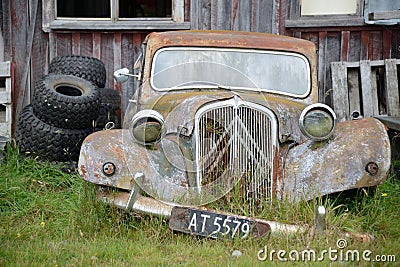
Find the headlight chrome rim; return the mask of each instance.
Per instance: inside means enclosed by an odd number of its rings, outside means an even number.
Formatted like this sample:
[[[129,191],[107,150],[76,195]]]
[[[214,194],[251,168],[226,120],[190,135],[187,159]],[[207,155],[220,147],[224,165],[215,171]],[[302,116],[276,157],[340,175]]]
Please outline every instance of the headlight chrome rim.
[[[337,122],[337,118],[335,113],[332,108],[325,104],[319,103],[315,103],[317,104],[312,104],[308,106],[301,112],[299,120],[299,126],[302,133],[307,137],[313,140],[318,141],[323,141],[329,139],[332,135],[333,134],[336,127]],[[326,113],[331,117],[332,121],[332,126],[330,130],[330,132],[325,135],[320,137],[312,135],[307,129],[305,125],[305,119],[310,112],[315,110],[319,110],[322,111]]]
[[[141,144],[146,145],[152,144],[158,141],[161,137],[162,128],[163,128],[165,122],[164,118],[158,111],[149,109],[145,109],[138,112],[133,116],[129,125],[130,134],[136,142]],[[152,123],[159,123],[160,125],[160,132],[158,138],[149,142],[145,140],[140,140],[135,136],[133,132],[135,128],[140,126],[144,123],[148,123],[149,121]],[[146,122],[141,123],[139,122],[143,120]]]

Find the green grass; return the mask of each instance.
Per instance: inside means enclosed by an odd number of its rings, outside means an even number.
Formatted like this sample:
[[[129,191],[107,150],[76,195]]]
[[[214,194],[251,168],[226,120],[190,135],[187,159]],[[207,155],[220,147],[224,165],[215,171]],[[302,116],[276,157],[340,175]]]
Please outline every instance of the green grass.
[[[373,254],[396,255],[398,265],[400,261],[400,182],[391,177],[374,192],[362,190],[347,194],[292,204],[285,202],[277,202],[260,211],[247,210],[244,205],[233,197],[212,205],[212,207],[235,213],[251,215],[266,219],[309,226],[313,225],[316,205],[323,204],[328,208],[327,218],[328,228],[325,234],[317,234],[310,230],[304,234],[273,236],[240,240],[216,240],[177,233],[169,230],[167,219],[145,215],[125,212],[97,201],[95,197],[96,187],[83,181],[77,174],[65,174],[59,167],[46,162],[39,162],[33,159],[20,157],[15,150],[9,149],[0,165],[0,266],[204,266],[261,266],[272,265],[269,260],[262,262],[257,259],[257,252],[266,246],[268,250],[301,250],[310,249],[321,251],[330,247],[336,249],[336,241],[342,237],[341,231],[366,232],[375,236],[375,241],[371,243],[364,243],[348,238],[348,249],[371,250]],[[361,262],[351,263],[330,262],[327,257],[325,262],[318,263],[321,267],[331,263],[335,266],[366,265],[386,266],[390,264]],[[238,258],[231,257],[233,250],[239,250],[243,255]],[[281,265],[275,254],[272,264]],[[307,262],[311,266],[315,266],[316,262]],[[305,263],[297,262],[299,266]]]

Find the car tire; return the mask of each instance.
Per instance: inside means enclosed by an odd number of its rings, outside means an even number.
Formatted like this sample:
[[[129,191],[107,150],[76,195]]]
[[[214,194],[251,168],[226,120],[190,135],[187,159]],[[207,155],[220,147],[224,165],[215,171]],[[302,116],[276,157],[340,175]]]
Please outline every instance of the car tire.
[[[98,89],[93,84],[81,78],[70,75],[47,75],[38,80],[35,86],[32,102],[35,115],[41,120],[54,126],[69,129],[83,129],[92,126],[93,122],[97,115],[99,109],[100,97]]]
[[[112,88],[102,88],[98,91],[100,91],[100,103],[103,104],[109,104],[114,110],[118,110],[120,108],[121,104],[121,98],[120,93],[116,90]]]
[[[16,142],[21,153],[24,153],[36,157],[53,161],[65,162],[78,160],[81,145],[86,136],[93,132],[92,129],[64,129],[50,125],[42,121],[34,115],[32,105],[27,105],[22,111],[17,122],[16,133]]]
[[[106,81],[106,71],[104,63],[100,60],[96,58],[86,56],[72,55],[68,55],[54,58],[51,62],[49,69],[49,74],[60,74],[71,75],[85,79],[93,83],[100,88],[104,88]]]

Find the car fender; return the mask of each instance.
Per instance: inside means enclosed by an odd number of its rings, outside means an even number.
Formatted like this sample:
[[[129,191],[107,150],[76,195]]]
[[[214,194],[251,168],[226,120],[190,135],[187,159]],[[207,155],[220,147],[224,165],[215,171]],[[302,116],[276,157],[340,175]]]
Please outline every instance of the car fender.
[[[287,155],[285,163],[283,182],[283,195],[292,200],[306,199],[310,199],[318,196],[356,188],[375,186],[382,183],[387,177],[390,166],[390,161],[391,153],[389,140],[385,126],[379,120],[372,118],[367,119],[347,121],[338,124],[332,139],[324,142],[315,142],[310,140],[292,148]],[[373,175],[367,172],[368,163],[376,163],[378,167],[377,173]]]

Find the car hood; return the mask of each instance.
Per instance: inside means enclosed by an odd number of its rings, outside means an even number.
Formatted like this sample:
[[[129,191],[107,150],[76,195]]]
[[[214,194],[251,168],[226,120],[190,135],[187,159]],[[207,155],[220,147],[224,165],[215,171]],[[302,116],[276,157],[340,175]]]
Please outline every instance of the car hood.
[[[237,97],[243,101],[261,105],[273,111],[279,124],[279,130],[278,134],[280,142],[293,141],[300,143],[306,140],[306,138],[299,129],[298,122],[301,112],[307,105],[306,103],[292,100],[282,97],[268,94],[247,92],[219,91],[200,91],[198,92],[172,92],[156,97],[151,98],[145,102],[141,104],[140,109],[152,109],[157,111],[162,114],[165,119],[165,127],[166,133],[177,133],[189,136],[193,133],[194,125],[194,117],[199,108],[213,102],[231,99]],[[128,106],[127,112],[125,117],[124,128],[127,128],[136,110],[135,105]]]

